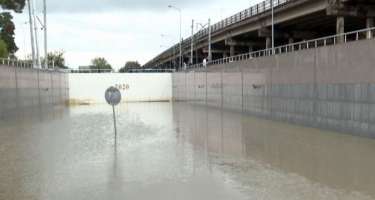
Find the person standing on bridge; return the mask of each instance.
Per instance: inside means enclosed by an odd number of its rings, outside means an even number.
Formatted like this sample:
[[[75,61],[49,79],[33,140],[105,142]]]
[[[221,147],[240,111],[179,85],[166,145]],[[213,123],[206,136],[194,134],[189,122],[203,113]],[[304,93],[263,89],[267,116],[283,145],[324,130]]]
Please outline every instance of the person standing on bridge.
[[[205,57],[203,60],[203,67],[206,68],[207,66],[207,59]]]

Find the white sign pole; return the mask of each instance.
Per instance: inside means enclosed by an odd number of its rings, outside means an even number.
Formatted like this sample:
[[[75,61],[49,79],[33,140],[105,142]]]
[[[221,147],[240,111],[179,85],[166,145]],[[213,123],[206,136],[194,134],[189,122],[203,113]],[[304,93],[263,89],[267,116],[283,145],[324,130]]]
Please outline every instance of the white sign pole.
[[[117,128],[116,117],[115,106],[119,104],[121,101],[121,93],[118,89],[114,87],[111,87],[107,89],[105,93],[105,98],[108,104],[111,105],[112,105],[113,115],[114,126],[115,138],[115,149],[117,145]]]
[[[117,131],[116,116],[115,107],[116,106],[112,105],[113,111],[113,118],[114,124],[115,138],[115,146],[117,146]]]

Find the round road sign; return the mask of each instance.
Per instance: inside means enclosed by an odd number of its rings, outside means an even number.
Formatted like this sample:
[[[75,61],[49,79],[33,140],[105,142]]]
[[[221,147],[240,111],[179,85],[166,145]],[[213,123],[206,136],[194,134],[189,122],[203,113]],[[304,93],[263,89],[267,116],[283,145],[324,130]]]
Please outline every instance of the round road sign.
[[[113,87],[108,88],[105,93],[105,98],[108,104],[113,105],[111,106],[115,106],[118,105],[121,101],[121,92],[116,88],[112,86]]]

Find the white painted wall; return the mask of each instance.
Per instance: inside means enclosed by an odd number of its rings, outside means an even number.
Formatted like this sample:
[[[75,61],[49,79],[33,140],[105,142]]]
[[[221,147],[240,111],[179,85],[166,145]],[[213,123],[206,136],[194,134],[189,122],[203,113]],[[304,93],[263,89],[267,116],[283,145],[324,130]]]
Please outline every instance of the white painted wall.
[[[122,98],[123,102],[137,102],[160,101],[170,101],[172,98],[172,75],[169,73],[130,73],[132,74],[124,73],[91,73],[89,74],[69,74],[69,85],[70,91],[69,93],[71,102],[82,103],[86,102],[96,104],[106,103],[104,97],[105,90],[111,86],[114,86],[119,88],[122,94]]]

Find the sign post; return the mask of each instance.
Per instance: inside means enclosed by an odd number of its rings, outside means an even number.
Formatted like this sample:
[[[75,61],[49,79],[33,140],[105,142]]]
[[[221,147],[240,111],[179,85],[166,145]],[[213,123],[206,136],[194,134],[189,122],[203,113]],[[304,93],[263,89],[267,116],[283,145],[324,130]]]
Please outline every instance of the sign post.
[[[108,104],[112,106],[113,114],[114,127],[115,135],[115,148],[117,145],[117,126],[116,121],[115,106],[119,104],[121,101],[121,92],[116,88],[112,86],[113,87],[108,88],[105,93],[105,98]]]

